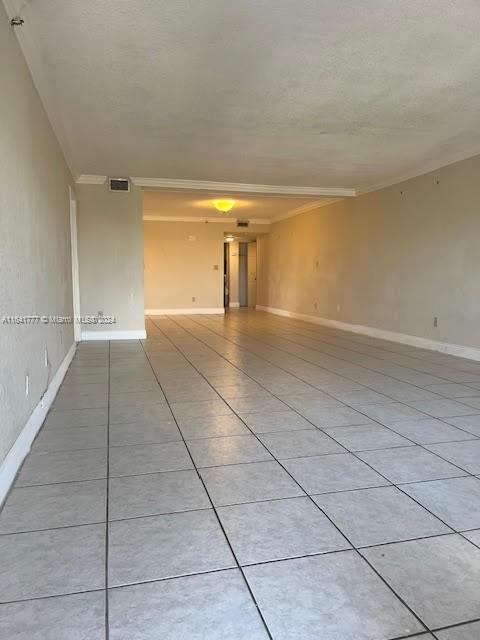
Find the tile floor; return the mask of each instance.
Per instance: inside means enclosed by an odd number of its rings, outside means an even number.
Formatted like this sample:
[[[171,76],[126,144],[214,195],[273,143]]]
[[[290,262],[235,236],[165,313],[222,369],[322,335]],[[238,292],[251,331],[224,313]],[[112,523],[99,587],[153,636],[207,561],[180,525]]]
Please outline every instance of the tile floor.
[[[0,640],[262,640],[388,640],[408,638],[431,640],[479,640],[480,626],[480,363],[256,312],[237,311],[223,318],[211,316],[156,318],[147,320],[147,341],[81,343],[43,427],[0,514]]]

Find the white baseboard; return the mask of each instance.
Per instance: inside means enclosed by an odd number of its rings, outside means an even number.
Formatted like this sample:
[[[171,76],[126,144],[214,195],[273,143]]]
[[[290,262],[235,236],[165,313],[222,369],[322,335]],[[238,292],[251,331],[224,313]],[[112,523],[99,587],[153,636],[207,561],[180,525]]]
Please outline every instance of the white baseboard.
[[[50,383],[47,390],[33,411],[18,437],[0,466],[0,507],[6,497],[25,458],[28,454],[32,444],[37,434],[41,427],[66,373],[76,350],[76,344],[73,343]]]
[[[442,342],[407,334],[366,326],[348,323],[326,318],[319,317],[267,306],[257,305],[256,309],[277,315],[305,321],[346,331],[419,348],[440,352],[446,354],[477,361],[480,361],[480,349],[466,346]]]
[[[219,308],[194,308],[160,309],[145,309],[145,315],[149,316],[172,315],[188,315],[205,314],[210,315],[219,314],[223,315],[225,313],[225,309],[223,307]]]
[[[116,340],[123,340],[146,339],[146,330],[127,330],[125,331],[120,330],[116,331],[82,331],[82,341],[90,341],[101,340],[105,341]]]
[[[230,302],[229,305],[230,308],[238,308],[240,307],[240,303],[238,302]]]

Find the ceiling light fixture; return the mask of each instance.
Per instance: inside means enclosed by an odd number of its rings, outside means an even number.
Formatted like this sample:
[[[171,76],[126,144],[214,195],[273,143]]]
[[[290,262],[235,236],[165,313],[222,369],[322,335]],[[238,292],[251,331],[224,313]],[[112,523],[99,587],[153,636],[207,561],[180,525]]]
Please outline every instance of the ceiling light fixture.
[[[232,236],[226,236],[225,238],[225,242],[232,242],[236,239]]]
[[[222,213],[226,213],[230,211],[234,206],[235,204],[235,200],[231,199],[218,199],[213,201],[214,206],[218,211]]]

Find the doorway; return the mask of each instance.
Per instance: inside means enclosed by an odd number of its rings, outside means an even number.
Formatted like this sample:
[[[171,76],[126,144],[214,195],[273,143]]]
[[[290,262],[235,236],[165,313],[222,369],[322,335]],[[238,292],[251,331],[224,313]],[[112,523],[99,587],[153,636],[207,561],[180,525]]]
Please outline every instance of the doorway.
[[[257,249],[255,240],[248,242],[239,242],[239,307],[246,307],[255,308],[256,304],[257,284]]]
[[[247,255],[247,303],[249,308],[256,308],[257,288],[257,242],[251,242],[248,244]]]
[[[236,235],[226,234],[224,261],[224,297],[225,305],[231,308],[255,308],[257,295],[257,248],[256,235],[250,234],[241,234]]]
[[[239,307],[248,307],[248,244],[240,241],[239,246]]]

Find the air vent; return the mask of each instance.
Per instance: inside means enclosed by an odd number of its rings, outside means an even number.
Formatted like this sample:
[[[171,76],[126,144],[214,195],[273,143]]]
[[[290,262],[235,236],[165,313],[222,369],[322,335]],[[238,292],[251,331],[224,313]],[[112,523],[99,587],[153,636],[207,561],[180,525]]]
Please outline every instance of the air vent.
[[[130,192],[130,183],[128,179],[120,178],[109,178],[109,187],[110,191],[115,191]]]
[[[249,227],[249,221],[245,221],[237,220],[237,227],[242,227],[244,228]]]

